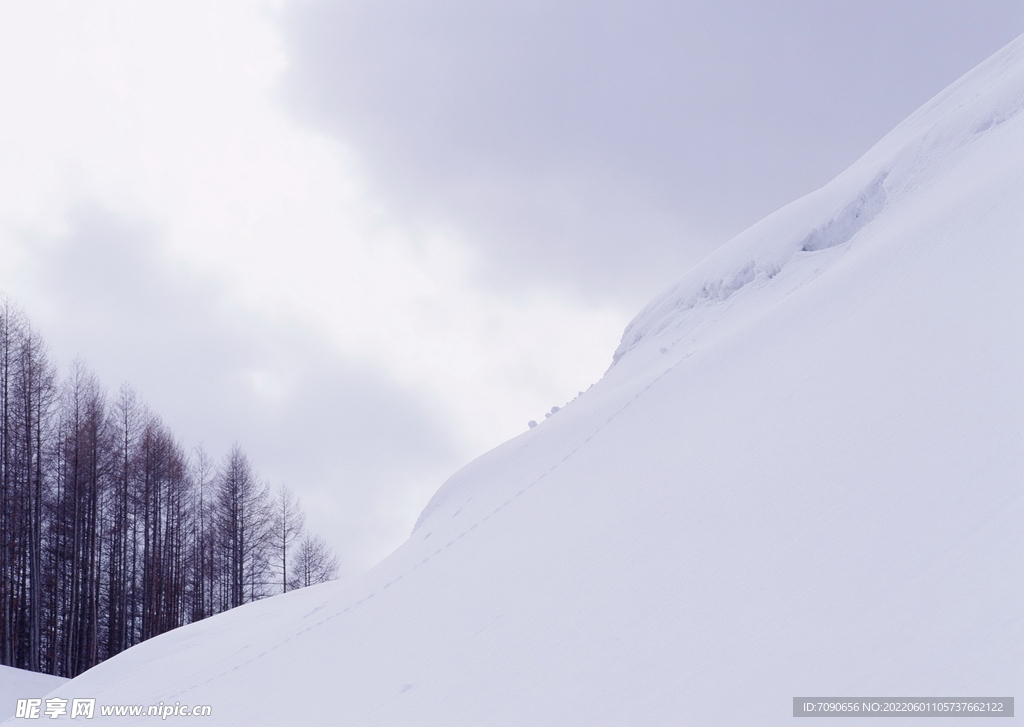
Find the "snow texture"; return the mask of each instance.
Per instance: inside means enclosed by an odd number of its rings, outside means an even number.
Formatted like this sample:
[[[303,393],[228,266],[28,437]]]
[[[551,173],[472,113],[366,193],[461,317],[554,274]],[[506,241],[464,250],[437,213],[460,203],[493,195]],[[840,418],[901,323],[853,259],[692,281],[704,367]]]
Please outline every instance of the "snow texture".
[[[65,697],[96,697],[101,704],[211,704],[216,725],[746,725],[790,725],[793,696],[1015,696],[1024,691],[1022,484],[1024,448],[1024,39],[1018,39],[927,103],[827,186],[785,207],[735,238],[644,309],[629,326],[604,379],[549,418],[470,464],[439,488],[405,544],[367,574],[251,604],[144,642],[57,689]],[[118,717],[118,726],[147,722]]]
[[[67,682],[67,679],[14,668],[7,666],[0,665],[0,719],[5,719],[14,715],[18,699],[43,698],[58,687]]]

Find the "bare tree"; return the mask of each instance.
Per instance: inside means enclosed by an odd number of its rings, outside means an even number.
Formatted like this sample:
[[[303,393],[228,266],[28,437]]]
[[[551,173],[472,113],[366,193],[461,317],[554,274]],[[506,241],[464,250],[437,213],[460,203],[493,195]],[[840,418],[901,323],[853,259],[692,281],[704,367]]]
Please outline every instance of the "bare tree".
[[[191,601],[192,605],[191,620],[196,621],[216,613],[214,598],[217,575],[216,564],[216,531],[214,524],[216,515],[214,493],[216,473],[214,462],[201,446],[196,448],[192,461],[193,507],[191,549],[192,582]]]
[[[232,608],[265,595],[270,527],[270,515],[267,488],[258,481],[246,456],[236,443],[226,458],[218,477],[218,527],[225,567],[226,594],[227,598],[226,608]]]
[[[144,639],[249,601],[336,577],[337,559],[321,539],[304,534],[304,516],[296,497],[284,487],[273,497],[236,444],[218,469],[200,448],[190,460],[169,429],[124,385],[110,403],[95,377],[80,361],[74,362],[60,386],[42,338],[20,311],[0,294],[0,663],[71,677]]]
[[[48,437],[55,391],[55,373],[40,334],[26,323],[18,342],[16,382],[16,404],[19,427],[20,446],[16,456],[20,478],[19,485],[27,503],[27,536],[28,567],[26,571],[28,611],[27,615],[28,665],[29,670],[39,671],[43,645],[42,634],[44,572],[43,549],[45,475],[44,444]]]
[[[108,478],[110,447],[105,397],[94,375],[79,361],[74,361],[68,378],[61,388],[56,431],[53,436],[53,491],[48,514],[47,548],[51,577],[48,581],[47,606],[50,652],[56,674],[74,676],[96,663],[98,652],[100,557],[102,544],[100,538],[101,501]]]
[[[286,593],[289,589],[288,570],[288,556],[296,541],[303,533],[305,521],[305,516],[298,501],[290,490],[286,486],[282,486],[278,491],[274,501],[272,546],[277,557],[281,580],[281,590]]]
[[[24,325],[23,314],[5,297],[0,295],[0,663],[15,664],[18,641],[18,619],[21,609],[19,598],[20,573],[22,568],[21,545],[20,499],[15,489],[17,478],[16,454],[17,434],[15,406],[16,362]]]
[[[339,566],[337,557],[326,543],[318,536],[307,534],[301,541],[295,558],[294,573],[291,583],[291,589],[301,588],[335,579],[337,575]]]
[[[136,510],[135,506],[136,450],[142,427],[144,413],[134,390],[123,384],[112,408],[110,418],[111,484],[107,492],[108,529],[106,563],[108,575],[105,610],[106,627],[105,652],[108,657],[118,653],[134,643],[136,579],[138,567]]]

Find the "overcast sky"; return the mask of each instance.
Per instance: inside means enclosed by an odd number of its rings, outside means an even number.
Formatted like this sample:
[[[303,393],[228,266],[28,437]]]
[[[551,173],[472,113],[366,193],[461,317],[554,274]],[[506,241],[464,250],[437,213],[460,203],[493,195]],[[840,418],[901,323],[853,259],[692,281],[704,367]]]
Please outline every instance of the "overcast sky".
[[[451,472],[600,378],[627,322],[645,302],[721,243],[775,209],[829,181],[915,108],[1024,30],[1024,5],[1019,0],[802,2],[602,0],[393,0],[102,2],[0,2],[0,289],[21,303],[47,339],[59,366],[80,355],[111,390],[129,381],[188,447],[201,443],[218,459],[237,440],[271,485],[288,484],[303,498],[309,525],[336,546],[348,574],[370,565],[403,541],[425,501]]]

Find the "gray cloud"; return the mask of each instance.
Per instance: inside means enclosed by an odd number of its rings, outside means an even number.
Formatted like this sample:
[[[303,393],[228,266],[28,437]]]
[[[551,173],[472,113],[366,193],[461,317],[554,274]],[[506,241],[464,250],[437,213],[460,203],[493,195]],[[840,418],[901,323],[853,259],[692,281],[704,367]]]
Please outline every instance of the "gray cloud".
[[[515,292],[533,285],[556,285],[631,312],[719,243],[794,198],[826,182],[927,98],[1024,29],[1024,9],[1017,0],[868,2],[579,2],[556,0],[479,3],[468,0],[322,0],[294,5],[283,18],[290,64],[280,92],[294,116],[350,145],[397,223],[461,231],[481,255],[483,283]],[[202,442],[218,456],[237,439],[272,485],[287,483],[304,498],[312,527],[331,539],[352,569],[367,565],[401,540],[419,505],[469,455],[443,405],[394,382],[368,362],[340,355],[316,332],[283,314],[271,320],[233,306],[217,283],[165,254],[161,228],[86,204],[69,216],[66,236],[26,241],[27,263],[11,263],[0,287],[22,301],[64,365],[79,354],[112,390],[127,380],[189,445]]]
[[[936,0],[765,3],[746,0],[715,2],[532,0],[481,3],[470,0],[323,0],[298,5],[286,19],[291,67],[283,92],[290,106],[307,123],[338,136],[357,150],[377,185],[405,215],[461,228],[481,251],[489,280],[516,286],[540,282],[574,286],[591,297],[637,305],[721,242],[793,199],[825,183],[929,97],[1024,30],[1024,8],[1014,0],[955,2]]]
[[[442,407],[397,384],[365,362],[344,358],[293,319],[266,320],[227,305],[215,283],[177,264],[162,253],[158,231],[144,223],[126,221],[97,207],[82,206],[69,217],[69,233],[60,239],[33,244],[32,264],[17,283],[8,280],[5,287],[25,304],[28,313],[52,347],[58,365],[80,356],[113,392],[123,382],[130,383],[188,447],[202,443],[217,458],[237,440],[272,485],[288,484],[306,502],[311,527],[334,543],[349,570],[366,567],[403,540],[419,506],[464,459],[455,430],[446,423]]]

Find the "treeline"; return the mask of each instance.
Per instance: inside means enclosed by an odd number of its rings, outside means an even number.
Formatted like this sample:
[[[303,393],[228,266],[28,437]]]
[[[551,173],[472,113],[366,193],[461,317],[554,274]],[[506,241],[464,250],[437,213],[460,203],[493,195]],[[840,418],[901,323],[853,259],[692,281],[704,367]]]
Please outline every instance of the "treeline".
[[[60,380],[41,337],[19,309],[0,297],[0,664],[71,677],[143,640],[256,599],[335,578],[338,561],[321,539],[304,533],[304,516],[295,498],[284,488],[272,494],[237,445],[217,464],[201,449],[188,453],[161,420],[126,385],[112,398],[80,361],[72,365],[67,376]]]

